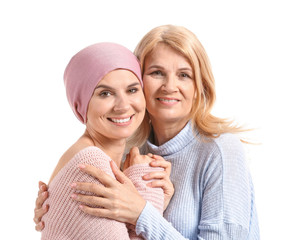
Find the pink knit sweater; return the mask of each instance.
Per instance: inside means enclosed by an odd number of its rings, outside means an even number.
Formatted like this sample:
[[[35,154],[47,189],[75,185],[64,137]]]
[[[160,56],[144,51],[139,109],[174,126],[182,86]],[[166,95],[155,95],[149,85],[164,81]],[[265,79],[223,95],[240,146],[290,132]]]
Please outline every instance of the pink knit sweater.
[[[91,146],[84,149],[78,153],[62,168],[49,185],[49,197],[45,203],[50,205],[49,211],[43,218],[45,225],[42,235],[42,240],[68,240],[103,239],[107,240],[112,239],[118,240],[127,239],[143,239],[136,236],[133,227],[129,227],[129,232],[124,223],[104,218],[96,217],[86,214],[79,209],[79,203],[71,199],[71,195],[73,191],[70,186],[72,182],[91,182],[101,184],[98,180],[91,176],[82,172],[78,168],[78,164],[88,164],[99,168],[110,176],[114,177],[109,163],[110,159],[103,151],[96,147]],[[151,203],[163,213],[163,190],[160,188],[150,188],[146,186],[147,181],[142,180],[142,176],[150,172],[162,170],[161,168],[153,168],[146,164],[138,164],[130,167],[124,171],[125,175],[130,178],[143,198]]]

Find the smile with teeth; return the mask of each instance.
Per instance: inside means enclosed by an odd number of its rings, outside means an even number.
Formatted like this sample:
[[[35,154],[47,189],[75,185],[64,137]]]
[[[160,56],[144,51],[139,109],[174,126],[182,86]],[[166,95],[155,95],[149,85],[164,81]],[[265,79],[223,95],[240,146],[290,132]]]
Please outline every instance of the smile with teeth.
[[[159,101],[170,103],[174,102],[178,102],[180,100],[174,99],[170,99],[158,98]]]
[[[108,119],[115,123],[125,123],[130,121],[131,117],[127,117],[129,118],[122,118],[124,119],[117,118],[119,119],[115,118],[110,118]]]

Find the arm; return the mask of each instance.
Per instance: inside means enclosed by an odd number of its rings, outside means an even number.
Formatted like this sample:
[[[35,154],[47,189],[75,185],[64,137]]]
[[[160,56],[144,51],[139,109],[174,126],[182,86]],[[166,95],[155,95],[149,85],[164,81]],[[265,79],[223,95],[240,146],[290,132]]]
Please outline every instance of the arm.
[[[101,150],[94,147],[90,147],[84,149],[78,153],[62,168],[51,182],[49,186],[49,197],[47,200],[51,207],[44,218],[45,223],[45,227],[42,233],[42,239],[62,239],[66,238],[71,239],[98,239],[100,235],[105,240],[109,236],[114,239],[129,239],[129,238],[125,224],[120,222],[104,218],[95,218],[89,215],[82,214],[77,201],[74,201],[69,197],[76,198],[77,192],[74,193],[70,187],[71,184],[78,181],[86,181],[96,185],[103,185],[91,176],[84,174],[78,169],[78,165],[88,164],[100,169],[113,179],[113,174],[111,170],[109,157],[102,152]],[[91,199],[93,199],[93,194],[86,193]]]
[[[48,186],[44,183],[40,181],[39,184],[39,189],[38,196],[36,200],[36,205],[34,211],[34,219],[33,219],[36,225],[35,228],[38,232],[43,230],[45,225],[43,220],[42,222],[42,217],[46,214],[49,208],[48,204],[43,205],[49,196],[48,190]],[[151,162],[151,158],[150,157],[146,158],[147,157],[137,159],[136,157],[134,161],[130,162],[132,158],[130,158],[130,154],[129,153],[128,158],[128,159],[125,164],[125,169],[129,167],[130,165]],[[94,168],[93,170],[89,170],[88,168],[87,173],[91,172],[91,175],[98,176],[104,174],[98,169]],[[94,192],[96,194],[95,188],[97,188],[97,186],[95,186],[90,183],[86,183],[87,186],[81,186],[85,189],[89,188],[90,192]],[[150,180],[157,176],[152,173],[150,174],[152,175],[147,175],[148,178],[144,180]],[[114,181],[114,179],[108,177],[104,178],[104,176],[102,179],[108,182]],[[131,152],[132,156],[136,155],[137,154],[136,149],[138,148],[134,148]],[[126,185],[127,186],[125,187],[130,188],[133,186],[128,180]],[[123,175],[122,177],[120,174],[119,179],[123,184],[125,180],[122,179]],[[77,200],[81,200],[81,195],[79,195],[77,199]],[[144,205],[146,203],[142,200],[140,204]],[[112,169],[114,169],[115,165],[113,163],[112,165]],[[80,182],[76,187],[80,188]],[[134,192],[136,191],[132,189],[130,189]],[[87,202],[90,199],[86,199]],[[102,191],[100,190],[98,189],[98,191]]]
[[[149,162],[152,167],[157,167],[165,169],[165,171],[150,171],[142,178],[147,181],[147,186],[154,188],[162,188],[164,192],[164,209],[166,208],[174,192],[174,188],[169,178],[171,170],[171,164],[160,157],[155,155],[146,156],[142,155],[138,158],[135,156],[140,154],[135,150],[137,149],[133,149],[131,158],[129,158],[124,167],[127,168],[132,164],[137,164],[145,162]],[[40,220],[48,210],[49,206],[47,205],[44,210],[43,204],[48,197],[47,186],[45,183],[42,183],[36,202],[35,215],[34,220],[36,224],[36,230],[41,231],[44,227],[44,222]],[[96,169],[92,169],[88,167],[87,173],[91,172],[90,173],[95,176],[102,175],[102,172]],[[81,188],[87,189],[91,192],[93,192],[96,194],[94,186],[91,184],[87,183]],[[122,173],[117,171],[117,169],[112,166],[112,169],[115,169],[114,173],[121,182],[124,183]],[[93,212],[92,214],[96,215],[100,213]],[[80,200],[82,196],[78,196],[78,200]],[[130,218],[128,211],[126,215]],[[80,184],[76,186],[80,189]],[[87,203],[90,200],[86,199]]]
[[[160,156],[149,153],[148,155],[140,155],[139,149],[137,147],[133,147],[130,151],[126,158],[124,165],[124,174],[130,179],[136,183],[134,184],[140,193],[145,193],[146,186],[148,192],[158,192],[163,190],[164,196],[164,205],[162,210],[161,206],[156,206],[157,209],[161,209],[160,211],[163,212],[168,205],[174,193],[174,189],[173,185],[170,180],[171,167],[171,163],[166,161]],[[116,175],[120,175],[120,171],[115,171],[114,174]],[[147,200],[146,195],[141,194],[145,200]],[[128,166],[131,166],[129,172],[128,170]],[[140,166],[139,164],[143,164],[145,166]],[[138,178],[141,181],[137,181]]]
[[[192,161],[197,163],[191,171],[191,165],[186,164],[187,161],[183,161],[184,164],[174,164],[172,174],[176,191],[172,201],[165,215],[172,223],[160,217],[156,210],[150,206],[146,205],[137,222],[136,229],[137,233],[142,235],[145,239],[184,239],[183,234],[187,237],[201,239],[259,239],[259,234],[257,230],[257,224],[253,194],[253,190],[250,175],[247,167],[243,149],[240,142],[230,139],[224,139],[224,143],[218,143],[214,148],[207,146],[207,152],[203,151]],[[188,156],[183,154],[180,157],[185,160]],[[194,207],[199,209],[193,211]],[[179,231],[175,230],[174,225]],[[197,197],[197,190],[199,194]]]
[[[199,226],[199,235],[204,239],[214,239],[218,238],[227,239],[248,239],[253,215],[252,209],[254,204],[252,184],[250,174],[246,162],[244,151],[242,145],[238,139],[231,135],[225,135],[217,140],[217,150],[207,162],[206,172],[203,175],[203,188],[202,211],[201,220]]]
[[[115,201],[119,204],[114,204],[114,209],[106,209],[106,212],[101,209],[88,207],[84,206],[82,210],[89,214],[97,216],[103,216],[115,219],[115,220],[129,222],[129,218],[127,221],[125,218],[130,216],[134,210],[136,203],[135,197],[132,198],[132,194],[124,192],[122,194],[122,188],[125,189],[129,179],[112,163],[112,168],[115,175],[119,182],[114,186],[107,186],[106,181],[106,176],[102,173],[87,165],[83,170],[87,173],[99,179],[108,189],[98,189],[96,193],[98,195],[102,195],[106,192],[111,192],[111,197],[105,194],[104,198],[110,198],[111,203]],[[131,174],[134,185],[140,190],[141,196],[144,193],[156,191],[162,191],[164,189],[168,190],[168,186],[164,186],[166,182],[169,182],[170,164],[158,156],[150,156],[155,158],[151,163],[151,165],[165,167],[165,171],[159,171],[149,172],[142,178],[155,180],[146,184],[152,187],[152,191],[150,187],[145,187],[145,182],[141,181],[141,177],[143,174],[139,168],[143,162],[148,161],[142,158],[149,158],[149,156],[139,155],[138,149],[132,149],[127,157],[127,161],[124,165],[124,169],[130,165],[134,165],[124,170],[126,171],[129,177]],[[82,190],[95,192],[96,189],[92,189],[91,184],[82,183],[78,183],[78,189]],[[152,199],[145,205],[150,206],[150,210],[152,207],[159,216],[163,219],[161,213],[163,205],[160,203],[157,209],[150,203]],[[79,201],[88,204],[89,200],[85,196],[81,195]],[[171,184],[170,190],[165,192],[170,195],[169,199],[170,199],[174,191],[173,185]],[[122,208],[119,202],[121,202],[128,207],[126,209]],[[174,235],[170,231],[170,240]],[[119,216],[114,215],[114,211],[118,212]],[[133,171],[137,171],[140,172],[136,175]],[[136,218],[137,219],[140,214],[144,208],[143,208]],[[117,190],[119,190],[117,194],[113,194]],[[123,187],[119,188],[120,182]],[[163,194],[156,194],[156,196],[160,196]],[[149,167],[146,169],[154,169]],[[126,198],[122,198],[122,196],[126,196]],[[104,205],[97,205],[102,207]],[[109,215],[102,215],[107,213]],[[145,168],[141,169],[145,171]]]
[[[82,206],[82,210],[86,213],[100,217],[106,217],[135,225],[138,217],[142,211],[146,203],[144,199],[152,201],[160,210],[162,213],[163,205],[163,193],[162,188],[158,187],[152,188],[146,185],[152,178],[157,177],[154,172],[163,172],[161,168],[153,168],[148,165],[151,160],[150,156],[140,155],[138,148],[133,148],[130,152],[124,165],[125,171],[127,173],[128,177],[119,170],[113,162],[111,164],[112,169],[118,181],[110,181],[107,175],[90,166],[86,166],[83,171],[95,177],[106,186],[102,188],[86,183],[77,183],[76,189],[79,190],[90,191],[102,196],[97,198],[97,207],[93,208],[86,206]],[[79,195],[77,199],[79,201],[86,204],[90,204],[90,200],[84,195]],[[146,174],[149,180],[142,180],[143,174]],[[104,204],[109,201],[111,205]],[[164,173],[159,175],[165,175]]]
[[[134,147],[127,156],[124,166],[125,170],[124,169],[124,174],[131,180],[141,196],[149,203],[151,203],[159,212],[161,216],[163,214],[164,202],[164,190],[160,187],[151,187],[152,181],[151,176],[152,172],[155,176],[155,174],[163,172],[165,170],[162,168],[152,167],[148,164],[154,159],[150,158],[154,156],[140,155],[138,148]],[[134,225],[128,225],[130,239],[136,239],[137,234],[136,233]],[[119,176],[121,172],[117,169],[115,169],[114,174]],[[143,176],[147,176],[150,180],[143,179]]]
[[[216,140],[217,149],[208,162],[206,172],[203,176],[204,192],[202,203],[202,212],[201,221],[199,226],[200,234],[204,239],[221,237],[225,239],[259,239],[258,227],[255,208],[254,195],[252,182],[243,147],[238,138],[231,134],[225,134]],[[214,200],[214,206],[209,205]]]

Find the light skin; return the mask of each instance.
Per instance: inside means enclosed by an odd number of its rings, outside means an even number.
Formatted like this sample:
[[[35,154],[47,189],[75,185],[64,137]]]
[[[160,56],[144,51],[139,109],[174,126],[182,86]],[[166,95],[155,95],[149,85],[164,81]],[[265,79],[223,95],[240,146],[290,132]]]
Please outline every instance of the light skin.
[[[155,49],[145,60],[143,79],[144,83],[144,92],[146,100],[147,109],[149,113],[151,121],[155,134],[155,145],[161,145],[177,135],[189,120],[189,116],[196,94],[192,68],[186,58],[181,55],[170,47],[164,44],[158,44]]]
[[[106,152],[115,162],[119,167],[123,155],[126,143],[126,139],[132,135],[141,123],[144,117],[145,109],[145,102],[141,85],[136,76],[131,72],[127,70],[115,70],[106,75],[99,83],[96,87],[88,107],[86,128],[91,138],[95,141],[94,145],[106,150]]]
[[[120,165],[126,143],[126,139],[133,134],[143,120],[145,111],[145,102],[142,88],[138,79],[133,73],[127,70],[116,70],[105,75],[101,81],[97,84],[89,103],[87,113],[86,131],[64,154],[59,161],[50,179],[50,182],[65,164],[79,151],[88,146],[97,146],[113,159],[118,166]]]
[[[177,135],[190,119],[189,114],[191,110],[193,102],[196,96],[196,91],[192,67],[185,57],[168,46],[164,44],[158,44],[149,56],[146,57],[145,61],[143,78],[144,82],[144,89],[147,106],[154,132],[154,140],[156,145],[161,145]],[[108,217],[120,221],[128,222],[130,213],[125,213],[129,215],[116,216],[115,212],[122,212],[124,209],[120,206],[115,206],[113,210],[108,210]],[[38,200],[36,204],[37,208],[42,213],[47,211],[41,208],[43,202],[46,198],[40,189]],[[171,187],[164,187],[165,193],[165,198],[168,204],[174,192]],[[161,166],[170,171],[170,167],[163,165],[169,162],[158,160],[150,163],[151,166]],[[90,208],[84,207],[82,210],[87,213],[97,216],[103,216],[97,212],[97,208]],[[122,172],[118,169],[113,169],[115,175],[118,180],[123,177]],[[169,180],[166,174],[160,181],[161,186],[164,181],[164,186],[170,186],[168,182]],[[88,173],[96,177],[97,175],[96,169],[91,168]],[[138,158],[140,154],[135,154],[132,158]],[[152,177],[156,178],[158,173],[153,173]],[[129,205],[134,206],[134,199]],[[43,223],[41,223],[39,229],[43,227]],[[47,188],[43,184],[41,188]],[[115,200],[120,198],[117,196]],[[102,207],[100,203],[99,207]]]
[[[90,146],[96,146],[103,150],[114,161],[111,161],[112,169],[120,167],[121,161],[126,144],[126,139],[134,133],[144,119],[145,109],[145,101],[143,91],[140,83],[136,76],[131,72],[127,70],[116,70],[106,74],[97,85],[89,102],[87,113],[86,131],[64,154],[59,161],[50,179],[50,182],[75,154],[84,148]],[[123,176],[122,181],[122,189],[125,197],[130,193],[137,201],[135,207],[130,210],[137,215],[144,207],[146,203],[144,199],[139,194],[130,180]],[[112,182],[107,174],[100,180],[109,187],[114,187],[118,190],[118,184],[111,185],[108,183]],[[109,191],[106,191],[106,198],[101,203],[108,208],[113,204],[117,204],[113,201],[109,201]],[[84,183],[73,183],[71,187],[76,188],[78,185],[84,189]],[[71,194],[72,199],[80,199],[80,194]],[[87,172],[90,166],[80,165],[79,167]],[[89,200],[97,204],[99,200],[89,197]],[[148,157],[144,162],[150,162],[152,158]],[[129,222],[134,222],[137,218],[131,218]],[[131,164],[137,164],[133,160]],[[122,205],[124,208],[126,205]]]

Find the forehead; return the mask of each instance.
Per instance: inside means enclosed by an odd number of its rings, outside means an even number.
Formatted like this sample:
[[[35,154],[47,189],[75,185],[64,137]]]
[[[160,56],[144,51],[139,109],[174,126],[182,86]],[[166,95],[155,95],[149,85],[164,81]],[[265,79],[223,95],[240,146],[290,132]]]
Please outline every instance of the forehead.
[[[175,62],[179,64],[183,67],[188,67],[192,68],[187,57],[185,57],[182,53],[168,45],[163,43],[159,43],[148,55],[145,60],[147,64],[154,62],[158,64],[162,64],[165,65],[170,64]]]

